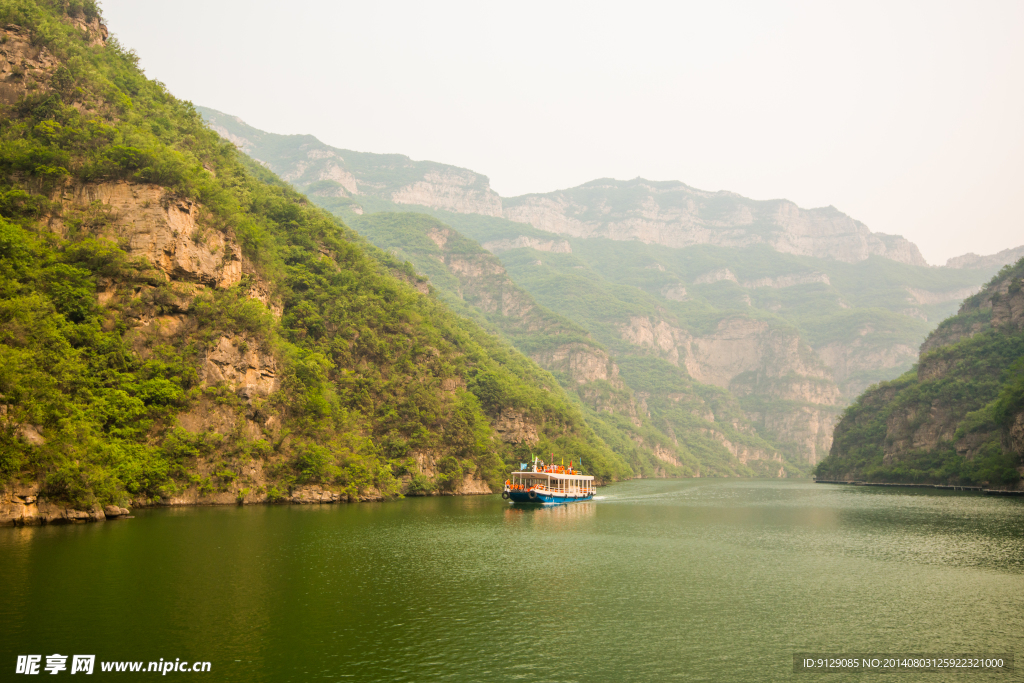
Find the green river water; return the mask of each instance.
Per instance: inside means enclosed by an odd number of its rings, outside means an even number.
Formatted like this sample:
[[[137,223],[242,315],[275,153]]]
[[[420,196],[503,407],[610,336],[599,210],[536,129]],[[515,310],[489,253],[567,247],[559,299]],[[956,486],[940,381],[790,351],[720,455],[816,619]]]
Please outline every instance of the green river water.
[[[410,499],[382,504],[184,508],[137,511],[135,519],[84,525],[0,530],[3,585],[0,603],[0,680],[34,680],[14,673],[18,654],[95,654],[98,660],[210,660],[210,673],[97,673],[85,680],[335,681],[726,681],[965,680],[1022,680],[1023,660],[1014,673],[793,673],[793,653],[1024,653],[1024,500],[943,491],[818,485],[805,481],[707,480],[645,481],[604,487],[594,502],[538,509],[515,509],[496,496]]]

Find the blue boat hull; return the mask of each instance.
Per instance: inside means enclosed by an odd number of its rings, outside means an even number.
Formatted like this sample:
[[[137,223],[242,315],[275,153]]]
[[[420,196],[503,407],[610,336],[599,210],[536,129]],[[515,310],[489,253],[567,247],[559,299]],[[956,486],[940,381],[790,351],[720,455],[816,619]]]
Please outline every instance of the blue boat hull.
[[[593,499],[593,494],[582,496],[572,497],[558,496],[536,491],[536,498],[530,498],[528,492],[524,491],[509,491],[509,499],[511,503],[526,504],[558,504],[587,501]]]

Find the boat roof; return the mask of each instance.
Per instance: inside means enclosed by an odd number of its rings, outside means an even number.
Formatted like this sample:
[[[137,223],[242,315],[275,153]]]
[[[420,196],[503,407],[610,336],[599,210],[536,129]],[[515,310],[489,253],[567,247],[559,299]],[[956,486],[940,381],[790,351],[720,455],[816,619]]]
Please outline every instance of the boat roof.
[[[549,472],[517,471],[513,471],[512,474],[531,479],[563,479],[582,480],[589,481],[594,479],[594,476],[590,475],[573,474]]]

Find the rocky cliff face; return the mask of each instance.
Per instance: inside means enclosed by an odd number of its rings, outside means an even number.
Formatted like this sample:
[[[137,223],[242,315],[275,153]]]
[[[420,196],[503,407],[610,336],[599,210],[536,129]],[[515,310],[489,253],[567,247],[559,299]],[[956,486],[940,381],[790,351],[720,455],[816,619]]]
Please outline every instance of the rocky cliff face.
[[[501,215],[501,201],[497,194],[491,190],[488,183],[473,172],[453,167],[447,167],[440,170],[428,171],[422,179],[398,189],[391,193],[391,200],[400,204],[415,204],[460,213],[475,213],[483,215],[497,216]]]
[[[565,379],[567,388],[574,389],[585,403],[599,413],[623,416],[638,430],[651,429],[650,415],[643,398],[635,396],[619,376],[619,369],[606,351],[589,342],[572,341],[534,349],[529,355],[542,367]],[[453,254],[445,252],[441,259],[459,279],[461,295],[466,301],[487,312],[502,315],[520,332],[543,332],[550,336],[569,333],[547,319],[534,300],[511,281],[498,261],[488,254]],[[718,347],[746,338],[743,331],[732,329],[722,333],[723,339],[697,339],[663,322],[636,318],[622,335],[639,346],[659,349],[677,365],[680,357],[686,358],[685,366],[698,381],[728,387],[732,378],[746,370],[746,364],[738,372],[731,365],[747,363],[743,349]],[[773,410],[763,411],[753,417],[775,434],[800,448],[809,464],[814,464],[830,443],[822,423],[830,421],[832,414],[827,409],[821,414],[808,415],[808,425],[798,419],[780,420]],[[781,455],[774,450],[731,441],[716,424],[713,412],[701,432],[719,444],[741,464],[749,465],[755,462],[774,463],[766,472],[781,477]],[[801,386],[791,378],[792,364],[777,363],[769,372],[773,398],[785,400],[803,400],[813,392],[819,401],[833,399],[831,388]],[[672,444],[635,432],[627,435],[639,450],[653,457],[655,476],[668,476],[684,466]],[[772,343],[751,342],[761,353],[753,365],[760,369],[771,366]],[[443,250],[449,247],[452,230],[445,228],[431,230],[427,236]],[[796,338],[787,339],[773,346],[776,357],[795,350]],[[757,326],[754,336],[772,337],[765,326]],[[757,384],[749,393],[755,393],[764,386]]]
[[[178,295],[169,305],[170,315],[157,315],[152,307],[143,308],[135,321],[136,350],[145,357],[153,343],[174,335],[196,333],[196,324],[189,311],[193,300],[205,289],[226,289],[237,285],[245,275],[251,283],[245,294],[264,305],[279,318],[284,307],[243,256],[231,229],[221,232],[205,224],[203,207],[194,202],[178,199],[159,186],[118,182],[66,187],[60,195],[64,218],[51,221],[51,228],[64,231],[66,218],[99,212],[104,219],[96,222],[96,233],[125,245],[127,253],[153,265]],[[251,438],[281,440],[282,412],[267,402],[281,387],[279,377],[281,360],[268,348],[243,333],[222,336],[206,349],[200,372],[201,386],[225,390],[240,400],[245,417],[240,417],[237,410],[205,400],[178,417],[178,423],[189,432],[226,434],[241,427]],[[196,484],[181,494],[161,501],[170,505],[216,504],[257,503],[277,500],[270,491],[272,480],[259,461],[253,461],[220,491],[205,492]],[[297,503],[319,503],[382,499],[382,493],[371,486],[349,495],[320,486],[303,486],[290,491],[281,500]],[[537,427],[524,414],[503,410],[491,424],[498,436],[508,443],[537,442]],[[466,472],[464,481],[448,493],[467,494],[492,492],[480,471]],[[426,476],[433,477],[441,452],[420,452]],[[464,262],[459,265],[471,276],[479,277],[496,265]],[[217,465],[213,460],[198,462],[198,476],[208,478]],[[97,295],[108,304],[126,294],[113,288]],[[515,307],[511,297],[503,297],[505,308]]]
[[[996,331],[1000,334],[1013,337],[1024,331],[1024,291],[1019,273],[1012,273],[997,279],[978,294],[965,301],[958,315],[936,330],[922,345],[917,374],[919,382],[938,382],[954,379],[965,370],[964,358],[959,354],[949,352],[949,347],[985,331]],[[951,442],[962,457],[973,458],[990,435],[984,431],[967,432],[957,438],[957,431],[969,407],[957,396],[934,399],[928,407],[915,405],[894,412],[887,423],[886,464],[898,462],[905,453],[917,450],[936,450],[942,443]],[[1016,448],[1015,435],[1019,427],[1017,415],[1006,430],[1005,439],[1010,447],[1024,456],[1024,449]],[[969,322],[971,314],[975,314],[975,321]],[[987,314],[978,319],[977,313]]]
[[[28,31],[14,26],[4,28],[2,34],[6,40],[0,46],[0,101],[4,104],[13,104],[28,91],[47,86],[57,65],[56,59],[43,47],[33,46],[30,41],[31,37]]]
[[[831,429],[842,397],[829,371],[801,341],[797,335],[771,329],[767,323],[740,318],[723,320],[710,335],[696,336],[662,320],[634,317],[620,327],[622,338],[634,345],[650,349],[674,365],[685,367],[689,376],[700,382],[724,388],[741,397],[750,396],[768,403],[765,408],[748,411],[748,418],[782,442],[797,445],[803,462],[814,465],[827,453],[831,443]]]
[[[875,255],[904,263],[927,265],[915,245],[901,237],[872,233],[862,224],[831,207],[805,210],[786,200],[754,201],[732,193],[700,191],[677,182],[621,181],[604,179],[593,181],[573,189],[540,195],[529,195],[503,200],[503,215],[510,220],[531,224],[540,230],[577,237],[603,237],[615,240],[638,241],[680,248],[701,244],[734,247],[768,244],[780,252],[855,262]]]
[[[976,293],[981,289],[981,285],[945,291],[932,291],[909,287],[905,288],[908,294],[908,302],[918,304],[931,304],[949,302],[957,302],[971,296]]]
[[[580,385],[598,380],[615,381],[619,371],[606,352],[592,345],[576,342],[572,342],[557,347],[537,351],[532,357],[542,366],[555,373],[565,375],[571,382]]]
[[[691,377],[702,383],[729,388],[737,382],[744,384],[743,392],[771,392],[772,398],[814,402],[835,406],[839,400],[839,393],[829,372],[801,342],[798,336],[771,329],[767,323],[740,318],[723,320],[711,335],[695,336],[666,322],[634,317],[621,327],[622,338],[635,345],[655,350],[672,364],[684,366]]]
[[[535,446],[540,440],[536,425],[532,423],[528,416],[519,411],[508,408],[502,410],[495,422],[494,428],[504,442],[515,444],[524,444],[528,446]]]
[[[948,259],[945,265],[949,268],[959,269],[972,268],[997,268],[1014,263],[1024,256],[1024,246],[1005,249],[993,255],[981,256],[974,253],[970,253]]]
[[[607,353],[594,343],[579,340],[580,330],[540,307],[532,297],[512,282],[502,264],[491,254],[476,246],[450,228],[439,222],[423,219],[431,224],[425,228],[425,236],[438,248],[420,257],[439,261],[456,280],[455,292],[460,298],[501,323],[510,336],[541,333],[554,340],[530,352],[530,356],[542,367],[565,376],[573,384],[583,384],[596,380],[614,380],[617,372]],[[566,342],[558,343],[558,337],[566,337]]]
[[[1024,454],[1024,411],[1015,414],[1007,432],[1007,448],[1015,453]]]
[[[815,272],[816,273],[798,274],[790,274],[773,277],[768,277],[751,280],[741,283],[743,287],[752,289],[763,288],[779,289],[807,284],[823,284],[827,285],[831,284],[829,278],[826,274]]]
[[[193,201],[175,198],[161,186],[135,184],[121,181],[67,186],[54,197],[65,207],[62,214],[51,219],[51,228],[65,235],[67,220],[83,218],[94,227],[94,231],[123,245],[130,256],[143,258],[161,271],[167,279],[221,289],[236,285],[242,277],[242,251],[232,236],[205,226],[199,221],[201,207]]]
[[[54,89],[61,91],[70,87],[69,75],[63,74],[55,79],[60,61],[45,46],[32,39],[31,31],[16,25],[8,25],[0,29],[0,36],[4,39],[0,43],[0,104],[14,104],[25,94]],[[90,46],[97,47],[105,45],[108,35],[107,27],[97,19],[64,17],[63,20],[82,32]]]
[[[897,376],[911,367],[916,359],[918,351],[911,345],[898,343],[883,345],[866,341],[863,336],[850,342],[834,342],[817,347],[815,351],[824,364],[829,367],[845,403],[855,398],[875,382],[879,373],[885,373],[891,376]]]
[[[520,235],[516,237],[486,242],[480,245],[485,249],[495,254],[519,248],[528,248],[543,252],[558,253],[571,253],[572,249],[567,240],[546,240]]]

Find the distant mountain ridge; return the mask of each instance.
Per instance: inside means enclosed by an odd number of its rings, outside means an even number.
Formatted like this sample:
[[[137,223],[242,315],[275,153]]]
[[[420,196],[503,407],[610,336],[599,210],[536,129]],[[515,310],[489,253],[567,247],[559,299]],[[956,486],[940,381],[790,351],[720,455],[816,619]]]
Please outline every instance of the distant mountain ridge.
[[[831,207],[803,209],[787,199],[753,200],[728,191],[708,192],[674,181],[596,179],[572,189],[502,199],[490,186],[487,177],[473,171],[441,163],[414,160],[399,154],[376,154],[333,148],[312,136],[283,136],[257,130],[238,118],[204,107],[197,108],[214,130],[255,158],[274,157],[277,164],[291,166],[284,179],[316,192],[351,198],[357,205],[360,197],[375,197],[399,204],[411,204],[460,213],[473,213],[527,223],[547,232],[578,237],[597,237],[677,247],[705,244],[732,247],[766,244],[783,253],[855,262],[875,256],[913,265],[927,265],[916,245],[900,236],[871,232],[864,224]]]
[[[744,247],[765,243],[783,253],[855,262],[878,256],[913,265],[927,265],[916,245],[900,236],[873,233],[864,225],[832,207],[804,210],[788,200],[756,201],[727,191],[711,192],[696,189],[676,181],[655,182],[638,178],[628,181],[605,179],[595,180],[571,189],[542,194],[532,194],[505,200],[503,214],[510,220],[530,223],[541,230],[579,237],[601,237],[622,241],[632,240],[680,248],[704,244],[728,247]]]
[[[265,163],[272,159],[277,168],[286,169],[280,177],[298,186],[312,186],[312,191],[325,196],[348,197],[371,196],[402,204],[416,204],[459,213],[474,213],[490,216],[502,216],[502,200],[490,187],[488,178],[470,170],[431,161],[415,161],[404,155],[367,153],[334,148],[309,135],[280,135],[253,128],[237,117],[203,107],[196,107],[211,128],[252,157]]]
[[[1015,262],[1024,256],[1024,245],[1014,248],[1005,249],[993,255],[981,256],[974,253],[970,253],[948,259],[945,267],[960,269],[967,268],[998,268]]]

